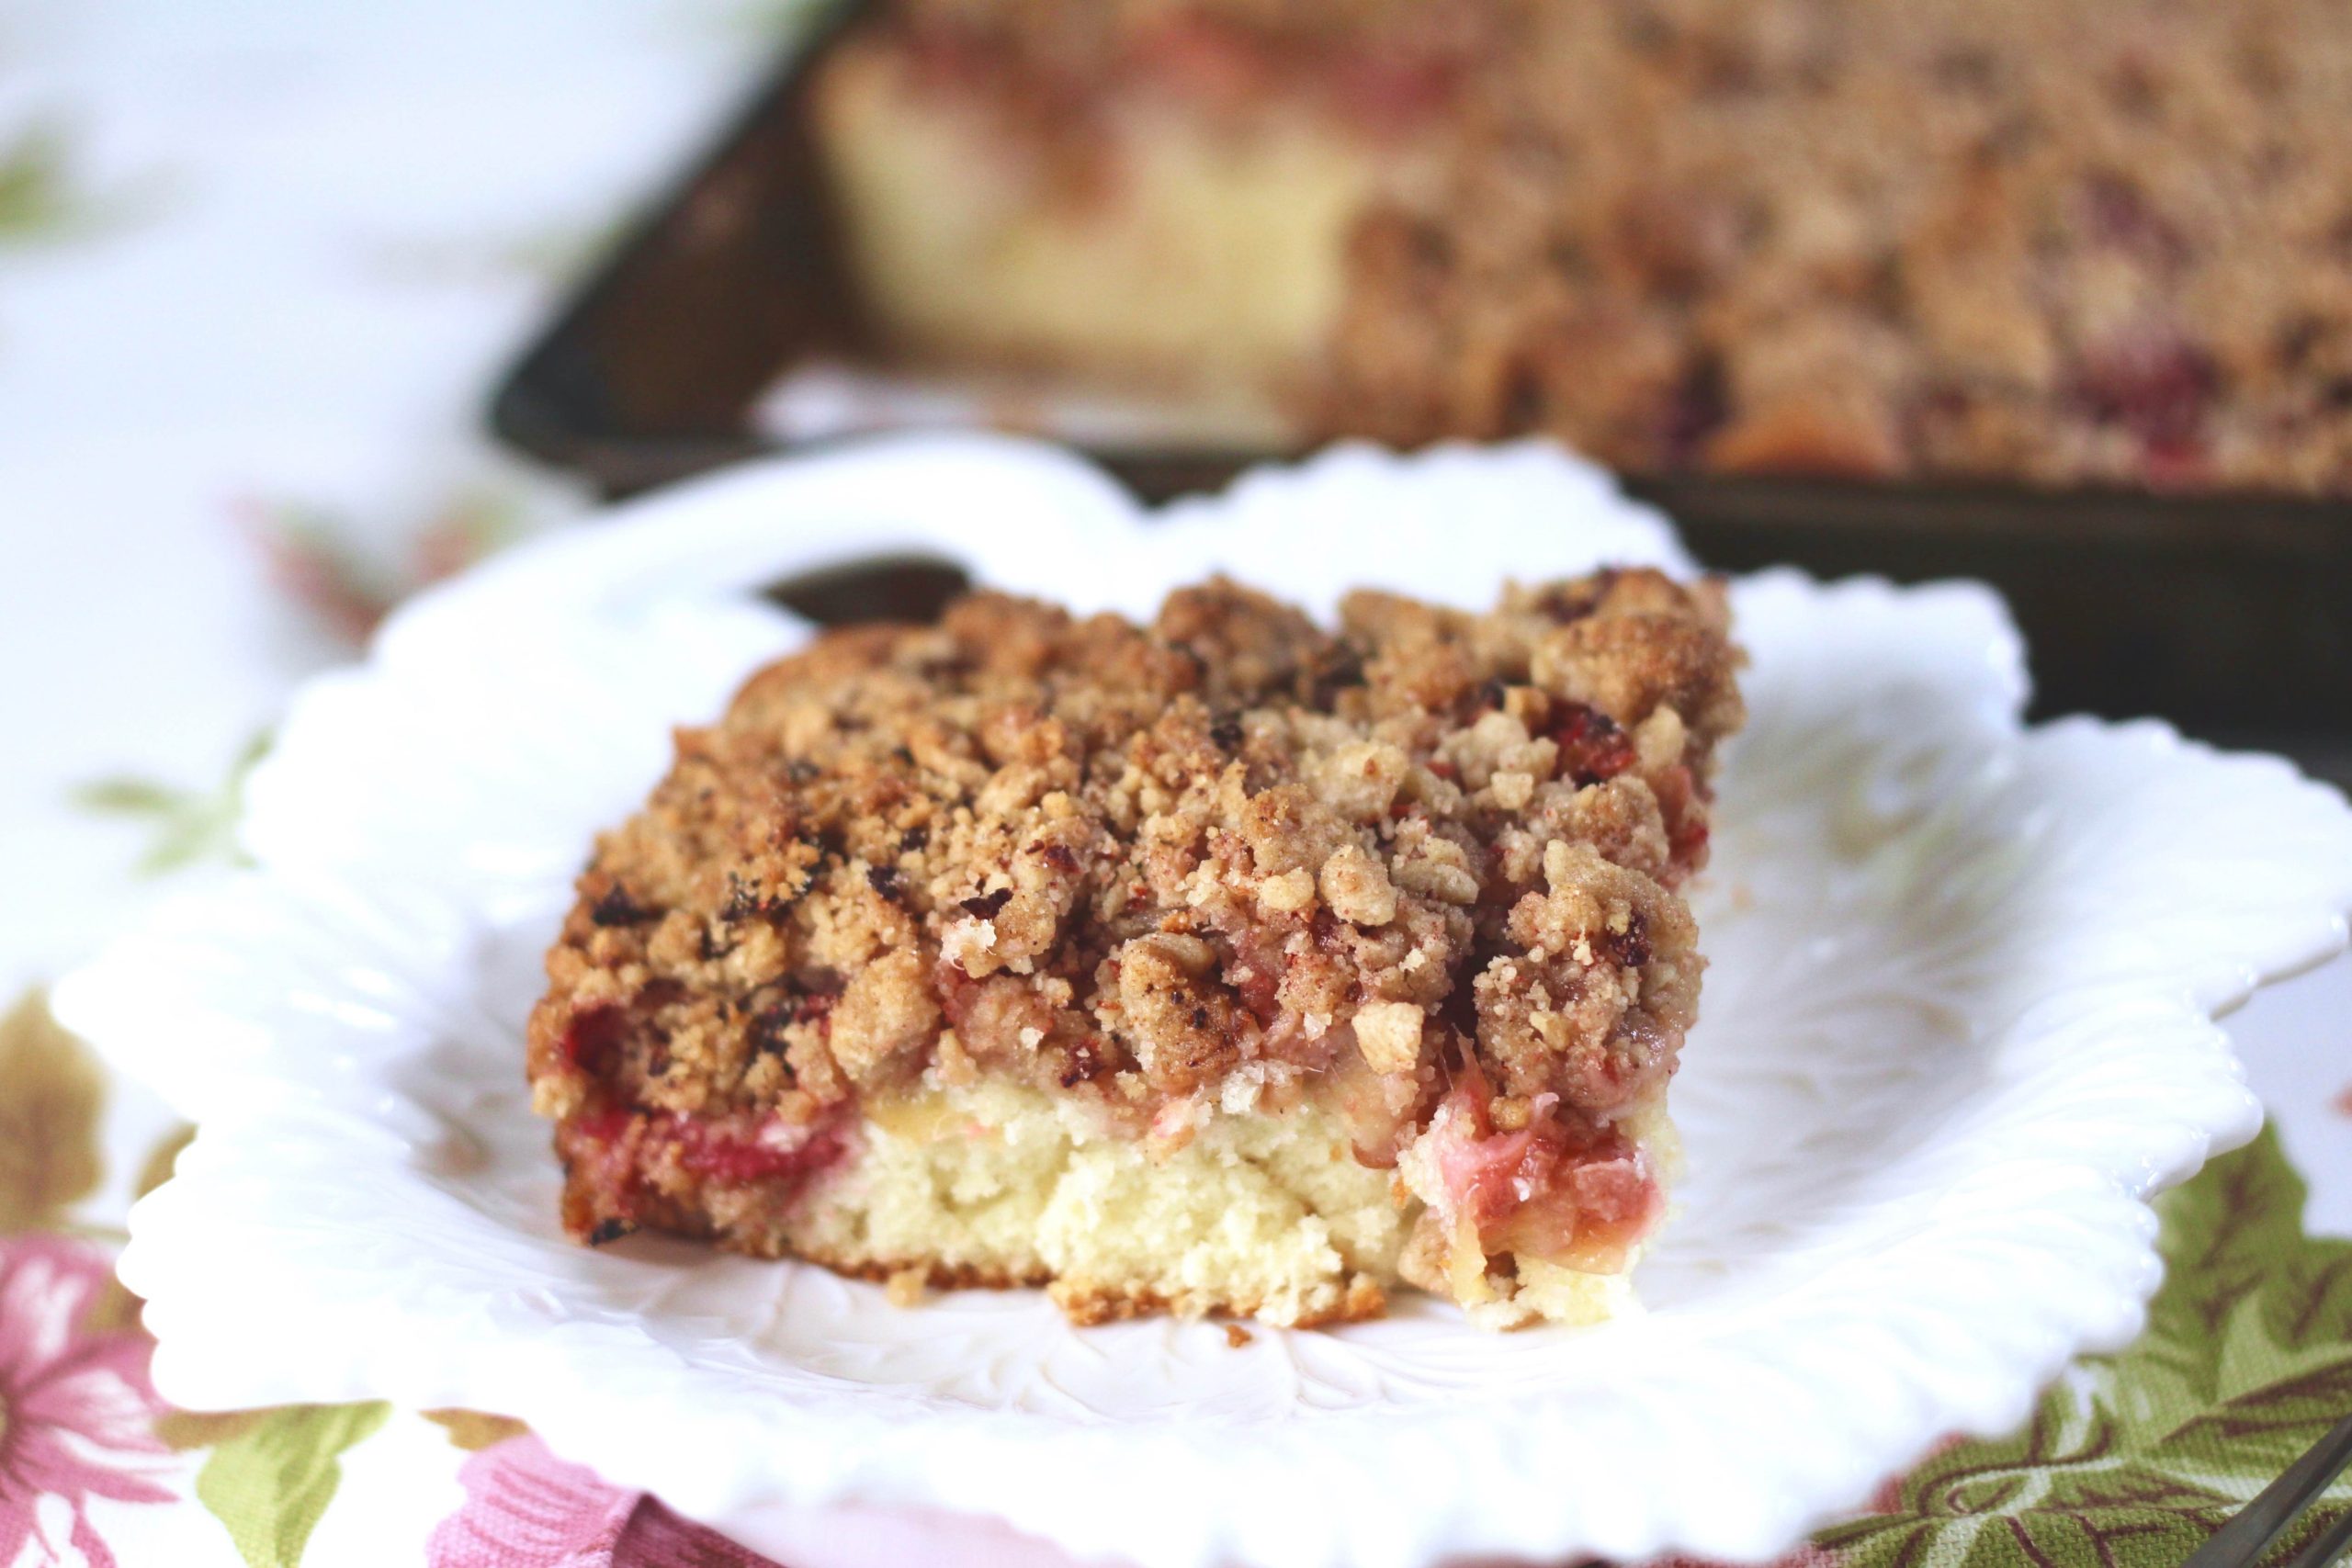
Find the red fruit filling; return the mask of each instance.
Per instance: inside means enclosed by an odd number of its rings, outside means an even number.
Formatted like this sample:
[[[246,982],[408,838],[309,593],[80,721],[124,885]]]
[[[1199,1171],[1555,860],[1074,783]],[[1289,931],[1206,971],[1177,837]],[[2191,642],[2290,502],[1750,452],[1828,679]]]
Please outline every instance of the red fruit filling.
[[[1558,747],[1560,770],[1582,787],[1616,776],[1634,765],[1637,759],[1632,738],[1603,711],[1583,703],[1564,703],[1555,710],[1548,732]]]
[[[1403,39],[1368,46],[1336,46],[1196,14],[1179,13],[1137,31],[1090,69],[1074,61],[1026,57],[1018,44],[948,22],[919,22],[898,28],[900,42],[933,91],[1003,95],[1010,82],[1031,105],[1066,124],[1093,116],[1106,101],[1148,90],[1230,110],[1304,93],[1370,134],[1396,135],[1422,126],[1457,102],[1464,90],[1464,67],[1453,52]]]
[[[1241,101],[1271,90],[1276,73],[1265,51],[1247,35],[1211,17],[1179,16],[1160,24],[1139,44],[1137,64],[1143,73],[1184,96],[1230,101]]]
[[[625,1029],[624,1010],[613,1004],[585,1009],[574,1014],[561,1038],[561,1050],[567,1064],[592,1077],[605,1076],[620,1043]]]
[[[1373,1068],[1355,1046],[1351,1027],[1338,1035],[1331,1061],[1318,1080],[1317,1098],[1326,1109],[1340,1117],[1349,1134],[1354,1159],[1370,1169],[1392,1169],[1397,1165],[1399,1145],[1417,1110],[1418,1089],[1400,1104],[1394,1084]]]
[[[582,1112],[559,1130],[559,1149],[568,1167],[595,1193],[594,1219],[601,1231],[614,1220],[634,1224],[647,1196],[659,1190],[656,1173],[673,1164],[710,1182],[727,1186],[785,1185],[789,1191],[847,1155],[846,1113],[800,1126],[774,1116],[736,1115],[712,1120],[602,1103]]]
[[[1705,866],[1710,838],[1709,814],[1705,808],[1705,792],[1686,765],[1679,764],[1657,774],[1651,782],[1667,830],[1671,864],[1662,879],[1669,886],[1679,886],[1684,874]]]
[[[1238,934],[1234,963],[1222,976],[1233,989],[1246,1010],[1263,1027],[1271,1027],[1281,1017],[1280,987],[1292,961],[1281,943],[1271,939],[1267,928],[1250,928]]]
[[[1461,71],[1449,62],[1395,51],[1378,54],[1359,54],[1340,58],[1327,68],[1329,96],[1341,112],[1362,126],[1395,131],[1408,129],[1444,113],[1462,93]]]
[[[1465,1076],[1442,1105],[1428,1134],[1448,1214],[1455,1225],[1471,1224],[1487,1256],[1513,1253],[1580,1269],[1614,1272],[1627,1266],[1631,1250],[1655,1225],[1664,1208],[1661,1190],[1643,1153],[1616,1129],[1579,1124],[1561,1113],[1555,1096],[1537,1096],[1527,1125],[1512,1131],[1497,1130],[1490,1117],[1491,1095],[1476,1073]]]
[[[2152,478],[2177,478],[2194,466],[2202,451],[2207,416],[2220,391],[2219,371],[2210,354],[2169,331],[2148,330],[2119,336],[2085,358],[2075,378],[2075,396],[2095,421],[2126,428],[2140,439],[2152,464]]]
[[[657,1119],[654,1136],[674,1144],[681,1162],[688,1170],[733,1185],[800,1179],[834,1162],[845,1150],[837,1127],[829,1122],[798,1127],[774,1117],[759,1120],[739,1118],[714,1122],[667,1113]]]

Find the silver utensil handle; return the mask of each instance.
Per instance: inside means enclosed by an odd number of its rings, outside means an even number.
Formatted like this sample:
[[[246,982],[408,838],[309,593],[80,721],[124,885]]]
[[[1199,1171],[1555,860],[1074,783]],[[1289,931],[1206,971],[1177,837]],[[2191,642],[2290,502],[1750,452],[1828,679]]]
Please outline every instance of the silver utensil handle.
[[[2346,1416],[2186,1560],[2183,1568],[2249,1568],[2352,1461],[2352,1416]],[[2296,1564],[2292,1568],[2319,1568],[2335,1553],[2331,1552]],[[2346,1532],[2352,1515],[2327,1532],[2333,1537]]]

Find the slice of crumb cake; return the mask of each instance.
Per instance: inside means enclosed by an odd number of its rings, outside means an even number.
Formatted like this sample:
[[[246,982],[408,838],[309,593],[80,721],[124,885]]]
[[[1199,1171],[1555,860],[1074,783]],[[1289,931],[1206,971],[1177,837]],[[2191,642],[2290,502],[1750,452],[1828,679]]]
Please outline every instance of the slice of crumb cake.
[[[557,1122],[567,1230],[593,1243],[649,1227],[912,1286],[1043,1284],[1081,1322],[1169,1309],[1308,1324],[1372,1316],[1400,1280],[1448,1296],[1488,1324],[1597,1319],[1630,1302],[1625,1271],[1659,1218],[1674,1146],[1662,1103],[1703,967],[1680,885],[1706,858],[1712,753],[1742,716],[1722,592],[1634,570],[1505,594],[1493,613],[1471,615],[1374,592],[1349,597],[1337,631],[1225,580],[1175,592],[1148,628],[985,592],[957,602],[938,626],[839,629],[753,676],[716,726],[679,733],[675,765],[642,813],[598,840],[527,1033],[536,1106]]]

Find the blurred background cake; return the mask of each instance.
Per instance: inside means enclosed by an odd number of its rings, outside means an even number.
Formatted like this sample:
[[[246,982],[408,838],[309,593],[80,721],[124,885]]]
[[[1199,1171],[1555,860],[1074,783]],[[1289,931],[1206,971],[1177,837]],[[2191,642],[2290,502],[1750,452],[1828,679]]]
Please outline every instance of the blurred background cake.
[[[1398,444],[1546,432],[1621,468],[2339,493],[2352,489],[2352,200],[2341,144],[2352,114],[2352,7],[2322,0],[879,0],[818,65],[808,111],[858,299],[895,353],[922,365],[1077,371],[1091,383],[1193,400],[1272,437],[1365,434]]]

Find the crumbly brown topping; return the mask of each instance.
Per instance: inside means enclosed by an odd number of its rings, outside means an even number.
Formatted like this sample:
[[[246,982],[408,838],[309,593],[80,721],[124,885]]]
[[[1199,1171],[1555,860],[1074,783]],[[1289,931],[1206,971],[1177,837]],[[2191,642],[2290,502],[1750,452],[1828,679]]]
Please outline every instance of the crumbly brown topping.
[[[1661,1081],[1693,1010],[1701,964],[1679,883],[1704,859],[1710,759],[1741,715],[1721,592],[1638,570],[1507,593],[1495,612],[1470,615],[1374,592],[1350,596],[1337,631],[1221,579],[1172,595],[1149,628],[984,592],[958,601],[937,626],[838,630],[752,677],[718,724],[678,732],[676,763],[641,814],[602,839],[548,965],[551,988],[530,1020],[529,1063],[540,1109],[564,1120],[571,1158],[662,1164],[625,1178],[667,1190],[791,1178],[824,1156],[842,1112],[859,1097],[992,1075],[1094,1100],[1138,1130],[1168,1134],[1170,1107],[1238,1108],[1306,1093],[1342,1111],[1366,1160],[1389,1164],[1400,1139],[1466,1068],[1490,1084],[1498,1128],[1550,1113],[1596,1130]],[[574,1228],[613,1218],[615,1191],[583,1197],[575,1168]]]

